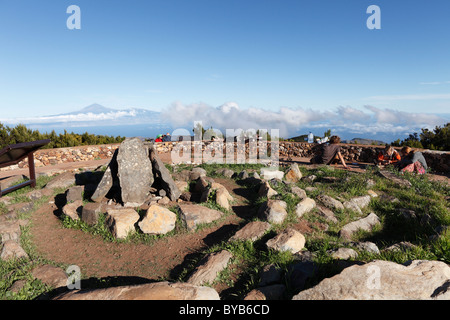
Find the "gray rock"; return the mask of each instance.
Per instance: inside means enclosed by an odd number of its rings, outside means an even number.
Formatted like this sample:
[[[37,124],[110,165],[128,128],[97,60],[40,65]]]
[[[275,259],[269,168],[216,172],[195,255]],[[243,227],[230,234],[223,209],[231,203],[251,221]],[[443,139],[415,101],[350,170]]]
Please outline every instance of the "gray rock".
[[[73,173],[69,172],[65,172],[57,176],[51,180],[46,184],[45,188],[49,189],[62,188],[66,189],[76,183],[75,175]]]
[[[330,251],[331,257],[335,259],[339,259],[346,260],[352,258],[356,258],[358,255],[356,251],[350,248],[341,248],[334,250]]]
[[[297,186],[292,186],[291,188],[291,192],[297,196],[301,199],[305,199],[307,196],[306,191]]]
[[[260,221],[253,221],[248,223],[244,226],[244,227],[237,231],[230,239],[231,241],[238,240],[246,240],[255,241],[263,236],[266,231],[270,229],[270,225],[268,222]]]
[[[53,300],[220,300],[218,293],[213,288],[202,286],[197,286],[185,283],[155,282],[157,283],[151,283],[138,285],[113,287],[101,289],[83,290],[72,290],[61,294],[53,298]]]
[[[358,230],[371,231],[374,226],[380,223],[380,220],[376,214],[372,213],[369,214],[369,215],[362,219],[357,220],[347,224],[340,230],[339,235],[344,238],[346,239],[350,239],[354,232]]]
[[[298,252],[303,249],[306,241],[305,237],[299,232],[292,228],[288,228],[273,238],[266,242],[267,247],[279,251],[288,251],[294,254]]]
[[[8,240],[3,242],[3,246],[0,255],[0,259],[6,261],[6,260],[15,259],[25,258],[28,259],[28,255],[18,242],[14,240]]]
[[[311,198],[307,198],[309,197],[305,198],[296,205],[296,209],[295,210],[297,217],[302,217],[305,213],[309,212],[316,207],[316,202]]]
[[[346,268],[339,274],[323,280],[317,285],[307,290],[302,291],[293,297],[294,300],[401,300],[450,299],[450,292],[448,289],[448,284],[450,280],[450,268],[446,263],[438,261],[415,260],[408,264],[403,265],[388,261],[377,260],[363,265],[356,265]]]
[[[222,217],[223,213],[217,210],[210,209],[204,206],[193,204],[187,204],[181,203],[179,206],[181,217],[184,223],[188,230],[193,231],[198,227],[198,225],[212,222]]]
[[[323,217],[330,222],[334,223],[338,223],[338,221],[333,212],[329,209],[325,207],[321,206],[317,206],[317,214]]]
[[[285,201],[279,200],[268,200],[259,208],[258,214],[260,218],[274,224],[281,224],[287,216],[287,212],[286,209],[287,205]]]
[[[202,168],[198,167],[194,167],[189,173],[189,180],[194,181],[201,177],[205,177],[207,174],[206,170]]]
[[[151,185],[153,184],[154,180],[152,168],[152,164],[148,155],[148,152],[143,143],[139,138],[132,138],[130,139],[125,139],[120,145],[118,149],[117,159],[118,169],[118,177],[120,181],[121,195],[123,203],[129,203],[134,205],[132,206],[139,206],[143,204],[149,194]]]
[[[210,283],[210,284],[214,281],[218,274],[220,272],[226,268],[230,259],[232,258],[232,254],[226,250],[222,250],[222,251],[209,254],[201,261],[192,274],[191,274],[186,282],[193,285],[200,285]]]
[[[81,211],[81,217],[82,221],[83,221],[89,225],[95,225],[98,221],[99,215],[101,214],[102,210],[102,204],[100,203],[86,203],[88,204],[84,205]]]
[[[82,195],[84,188],[83,186],[72,186],[74,187],[70,187],[66,192],[66,201],[69,202],[73,202],[77,200],[82,200]]]
[[[107,194],[113,186],[115,182],[118,184],[117,169],[118,171],[117,165],[117,159],[118,149],[116,149],[113,156],[104,173],[101,180],[97,186],[92,196],[91,195],[91,200],[98,202],[102,200]]]
[[[339,209],[344,210],[344,208],[343,204],[339,201],[327,195],[319,195],[317,198],[323,205],[331,209]]]
[[[152,145],[150,149],[150,157],[155,175],[161,184],[163,188],[166,192],[167,197],[172,201],[176,201],[180,196],[181,192],[168,170],[160,159],[153,145]]]

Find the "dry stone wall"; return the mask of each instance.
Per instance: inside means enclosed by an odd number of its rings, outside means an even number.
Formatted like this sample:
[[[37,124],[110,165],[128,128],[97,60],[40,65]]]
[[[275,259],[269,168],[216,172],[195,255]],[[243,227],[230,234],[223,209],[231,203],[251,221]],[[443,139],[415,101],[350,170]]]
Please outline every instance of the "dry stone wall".
[[[120,144],[109,144],[111,145],[85,146],[68,148],[48,149],[39,150],[34,154],[36,167],[46,166],[65,163],[91,160],[110,159]],[[201,150],[202,153],[208,152],[214,154],[213,150],[220,152],[225,156],[227,151],[232,150],[236,154],[244,155],[247,160],[250,155],[256,155],[259,150],[256,148],[254,143],[228,143],[205,141],[200,141],[197,146],[194,143],[184,142],[184,152],[189,152],[192,154]],[[378,152],[384,147],[368,145],[341,144],[341,148],[344,159],[350,163],[355,162],[372,163],[376,159]],[[302,157],[307,158],[313,156],[313,148],[318,144],[311,144],[304,142],[290,142],[280,141],[278,145],[279,155],[280,159]],[[420,150],[423,154],[429,167],[437,172],[450,173],[450,152],[425,150]],[[155,143],[155,148],[158,154],[167,153],[177,150],[179,142],[163,142],[161,143]],[[15,165],[0,169],[0,171],[11,170],[28,167],[28,162],[25,158],[23,161]],[[267,143],[263,146],[269,156],[272,149],[271,143]]]

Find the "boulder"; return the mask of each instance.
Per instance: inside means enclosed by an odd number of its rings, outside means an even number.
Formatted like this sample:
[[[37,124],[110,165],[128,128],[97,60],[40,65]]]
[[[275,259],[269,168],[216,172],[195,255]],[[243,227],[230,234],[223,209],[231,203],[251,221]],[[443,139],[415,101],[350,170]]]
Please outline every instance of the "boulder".
[[[148,151],[141,140],[138,138],[128,138],[121,143],[118,149],[117,159],[118,171],[118,177],[120,181],[121,197],[124,204],[128,204],[130,206],[139,206],[143,204],[149,194],[150,188],[154,181],[152,168],[152,164],[148,155]]]
[[[279,200],[268,200],[259,208],[258,214],[260,218],[274,224],[281,224],[287,216],[287,212],[286,209],[287,205],[285,201]]]
[[[241,240],[245,241],[246,240],[255,241],[262,237],[266,231],[270,229],[270,225],[268,222],[260,221],[253,221],[248,223],[244,226],[244,227],[237,231],[230,239],[232,241],[237,240]]]
[[[42,265],[33,269],[31,273],[33,277],[54,288],[57,288],[66,286],[68,277],[66,273],[63,269],[54,266],[48,265]]]
[[[220,272],[226,268],[230,259],[232,258],[232,254],[226,250],[222,250],[222,251],[209,254],[203,259],[200,261],[199,265],[189,277],[186,282],[193,285],[200,285],[210,283],[210,284],[214,281],[218,274]]]
[[[11,240],[18,242],[20,241],[20,237],[21,233],[20,224],[19,220],[8,220],[0,222],[0,233],[1,241],[4,242]]]
[[[336,259],[340,259],[345,260],[352,258],[356,258],[358,255],[356,251],[350,248],[340,248],[329,252],[330,253],[332,258]]]
[[[332,211],[326,207],[322,206],[317,206],[317,210],[318,208],[317,214],[323,217],[330,222],[334,223],[338,223],[338,221],[333,212],[334,211]]]
[[[135,224],[140,218],[138,213],[134,209],[130,208],[121,208],[119,209],[111,209],[107,210],[106,224],[107,224],[113,236],[119,239],[125,239],[129,233],[135,231]]]
[[[261,287],[254,289],[248,293],[244,299],[245,300],[282,300],[286,291],[286,286],[282,284],[275,284],[273,285],[272,285]]]
[[[307,196],[306,191],[297,186],[292,186],[291,191],[291,192],[297,196],[301,199],[305,199]]]
[[[189,173],[189,180],[194,181],[201,177],[205,177],[207,174],[206,170],[202,168],[198,167],[194,167]]]
[[[323,280],[315,286],[309,289],[302,291],[293,297],[293,300],[348,300],[352,299],[363,300],[412,300],[439,299],[447,300],[450,299],[450,291],[448,290],[450,279],[450,268],[446,263],[438,261],[416,260],[402,265],[393,262],[377,260],[363,265],[354,265],[345,269],[339,274]]]
[[[175,213],[165,208],[158,205],[151,205],[146,212],[144,217],[138,224],[138,225],[142,232],[150,234],[164,234],[171,231],[175,228],[175,225],[177,217]]]
[[[179,208],[182,220],[186,227],[191,231],[195,231],[198,225],[212,222],[222,217],[223,213],[217,210],[210,209],[204,206],[193,204],[188,204],[180,203]]]
[[[213,288],[201,286],[197,286],[186,283],[155,282],[157,283],[151,283],[138,285],[113,287],[101,289],[83,290],[72,290],[59,295],[53,298],[55,300],[220,300],[218,293]]]
[[[69,202],[73,202],[78,200],[82,200],[82,196],[84,189],[84,187],[82,186],[72,186],[74,187],[70,187],[66,192],[66,201]]]
[[[73,173],[69,172],[65,172],[57,176],[48,182],[45,187],[47,189],[63,188],[66,189],[75,184],[76,182],[75,176]]]
[[[289,183],[295,183],[299,181],[302,177],[302,175],[301,171],[300,171],[297,163],[293,163],[287,171],[285,175],[284,176],[285,181]]]
[[[364,218],[357,220],[347,224],[340,230],[339,234],[342,238],[349,239],[352,237],[353,233],[354,233],[358,230],[371,231],[374,226],[380,223],[380,219],[379,218],[376,214],[372,213],[369,214],[369,215]]]
[[[306,241],[305,237],[299,232],[292,228],[288,228],[273,238],[266,242],[267,247],[279,251],[288,251],[294,254],[298,252],[303,249]]]
[[[310,211],[316,207],[316,202],[311,198],[306,197],[296,205],[296,209],[295,210],[297,217],[301,217],[306,213]]]

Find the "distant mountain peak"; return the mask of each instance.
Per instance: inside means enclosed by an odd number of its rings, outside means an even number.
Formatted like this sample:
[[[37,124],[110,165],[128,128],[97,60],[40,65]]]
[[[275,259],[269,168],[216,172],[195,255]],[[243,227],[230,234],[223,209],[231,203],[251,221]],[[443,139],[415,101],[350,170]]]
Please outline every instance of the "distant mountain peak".
[[[117,110],[110,108],[108,108],[96,103],[94,103],[76,112],[79,113],[91,113],[96,114],[112,112],[117,111]]]

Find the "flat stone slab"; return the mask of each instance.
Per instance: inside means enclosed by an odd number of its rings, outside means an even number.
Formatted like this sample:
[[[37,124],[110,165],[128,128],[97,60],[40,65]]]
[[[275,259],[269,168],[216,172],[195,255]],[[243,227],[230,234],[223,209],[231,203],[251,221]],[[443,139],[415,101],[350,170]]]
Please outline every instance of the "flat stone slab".
[[[188,278],[187,283],[195,285],[200,285],[204,284],[211,283],[215,280],[219,272],[220,272],[226,268],[230,259],[232,258],[232,254],[226,250],[222,250],[222,251],[209,254],[201,261],[196,269]]]
[[[197,227],[201,224],[210,223],[222,217],[223,213],[220,211],[208,208],[204,206],[193,204],[179,204],[180,213],[184,223],[187,228],[191,231],[195,231]]]
[[[166,282],[159,282],[139,285],[112,287],[103,289],[83,290],[72,290],[59,295],[53,298],[53,300],[220,300],[218,293],[213,288],[202,286],[197,286],[186,283],[172,283],[164,281]]]
[[[268,222],[260,221],[253,221],[248,223],[238,231],[229,239],[233,241],[236,240],[246,240],[255,241],[262,237],[267,230],[271,227],[269,223]]]
[[[379,218],[376,214],[372,213],[369,214],[369,215],[362,219],[357,220],[347,224],[340,230],[339,235],[343,238],[347,239],[351,239],[352,235],[358,230],[371,231],[374,226],[380,223],[380,219]]]

